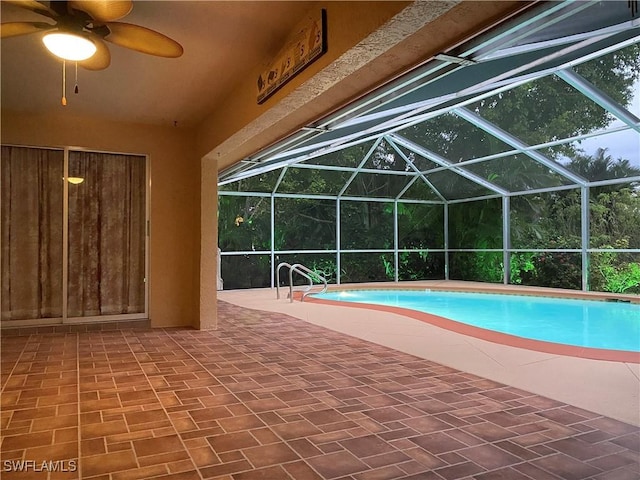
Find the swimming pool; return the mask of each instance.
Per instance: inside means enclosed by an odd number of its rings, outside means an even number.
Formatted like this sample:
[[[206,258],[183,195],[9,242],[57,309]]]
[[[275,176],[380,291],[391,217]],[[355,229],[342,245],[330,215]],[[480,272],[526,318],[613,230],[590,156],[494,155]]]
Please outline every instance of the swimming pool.
[[[591,349],[615,350],[625,352],[640,352],[640,305],[629,303],[516,295],[438,291],[394,290],[344,290],[312,295],[315,299],[402,308],[424,313],[479,329],[531,340]]]

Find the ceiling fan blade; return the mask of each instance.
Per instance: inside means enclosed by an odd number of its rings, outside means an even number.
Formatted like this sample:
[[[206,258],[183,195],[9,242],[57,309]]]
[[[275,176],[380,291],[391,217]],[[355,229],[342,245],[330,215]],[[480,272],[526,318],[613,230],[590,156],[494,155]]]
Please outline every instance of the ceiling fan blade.
[[[0,38],[7,38],[17,36],[30,34],[55,28],[53,25],[42,22],[9,22],[7,23],[0,24]]]
[[[101,39],[94,35],[91,38],[97,49],[93,56],[86,60],[80,61],[77,63],[84,68],[90,70],[101,70],[106,68],[110,65],[111,57],[108,47]]]
[[[183,53],[183,49],[181,45],[167,36],[153,30],[137,25],[118,22],[106,23],[106,25],[111,32],[105,36],[105,40],[120,46],[144,53],[161,57],[174,58],[180,57]]]
[[[31,11],[40,14],[44,15],[50,18],[54,18],[58,16],[56,12],[43,4],[38,2],[34,0],[3,0],[4,3],[11,4]]]
[[[99,22],[111,22],[126,16],[132,10],[133,4],[131,0],[72,0],[67,3],[70,7],[76,10],[80,10],[90,15],[95,20]]]

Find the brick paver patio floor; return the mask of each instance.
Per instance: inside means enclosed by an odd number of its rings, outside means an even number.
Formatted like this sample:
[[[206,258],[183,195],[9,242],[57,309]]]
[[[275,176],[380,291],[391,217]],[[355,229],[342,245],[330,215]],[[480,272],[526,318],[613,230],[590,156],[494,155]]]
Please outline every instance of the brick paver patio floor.
[[[310,324],[285,315],[251,310],[219,301],[219,330],[202,332],[188,329],[119,329],[87,331],[82,327],[38,329],[35,333],[2,331],[2,479],[183,479],[268,480],[499,479],[636,480],[640,478],[640,429],[587,411]],[[45,460],[58,472],[37,471]]]

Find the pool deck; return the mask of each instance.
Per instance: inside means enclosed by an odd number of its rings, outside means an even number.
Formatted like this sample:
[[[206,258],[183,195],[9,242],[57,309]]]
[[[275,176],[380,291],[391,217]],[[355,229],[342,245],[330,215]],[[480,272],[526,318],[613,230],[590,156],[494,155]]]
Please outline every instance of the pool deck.
[[[598,360],[520,348],[462,334],[393,312],[340,306],[307,301],[288,301],[288,289],[281,289],[281,300],[276,300],[276,289],[260,289],[218,291],[219,300],[252,309],[282,313],[321,326],[461,370],[598,413],[640,427],[640,362]],[[342,285],[338,288],[417,288],[545,295],[568,297],[584,296],[577,292],[552,289],[496,285],[468,282],[444,281],[415,282]],[[611,297],[611,295],[587,294],[591,298]],[[638,297],[629,297],[633,301],[638,301]]]

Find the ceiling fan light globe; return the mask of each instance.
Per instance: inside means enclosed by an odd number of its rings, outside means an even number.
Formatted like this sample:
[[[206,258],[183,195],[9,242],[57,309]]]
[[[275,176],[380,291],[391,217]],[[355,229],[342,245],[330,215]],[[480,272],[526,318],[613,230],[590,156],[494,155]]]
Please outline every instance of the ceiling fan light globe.
[[[68,33],[55,32],[43,35],[43,43],[48,50],[55,55],[63,59],[73,61],[80,61],[85,60],[93,56],[97,49],[94,43],[82,36]]]

